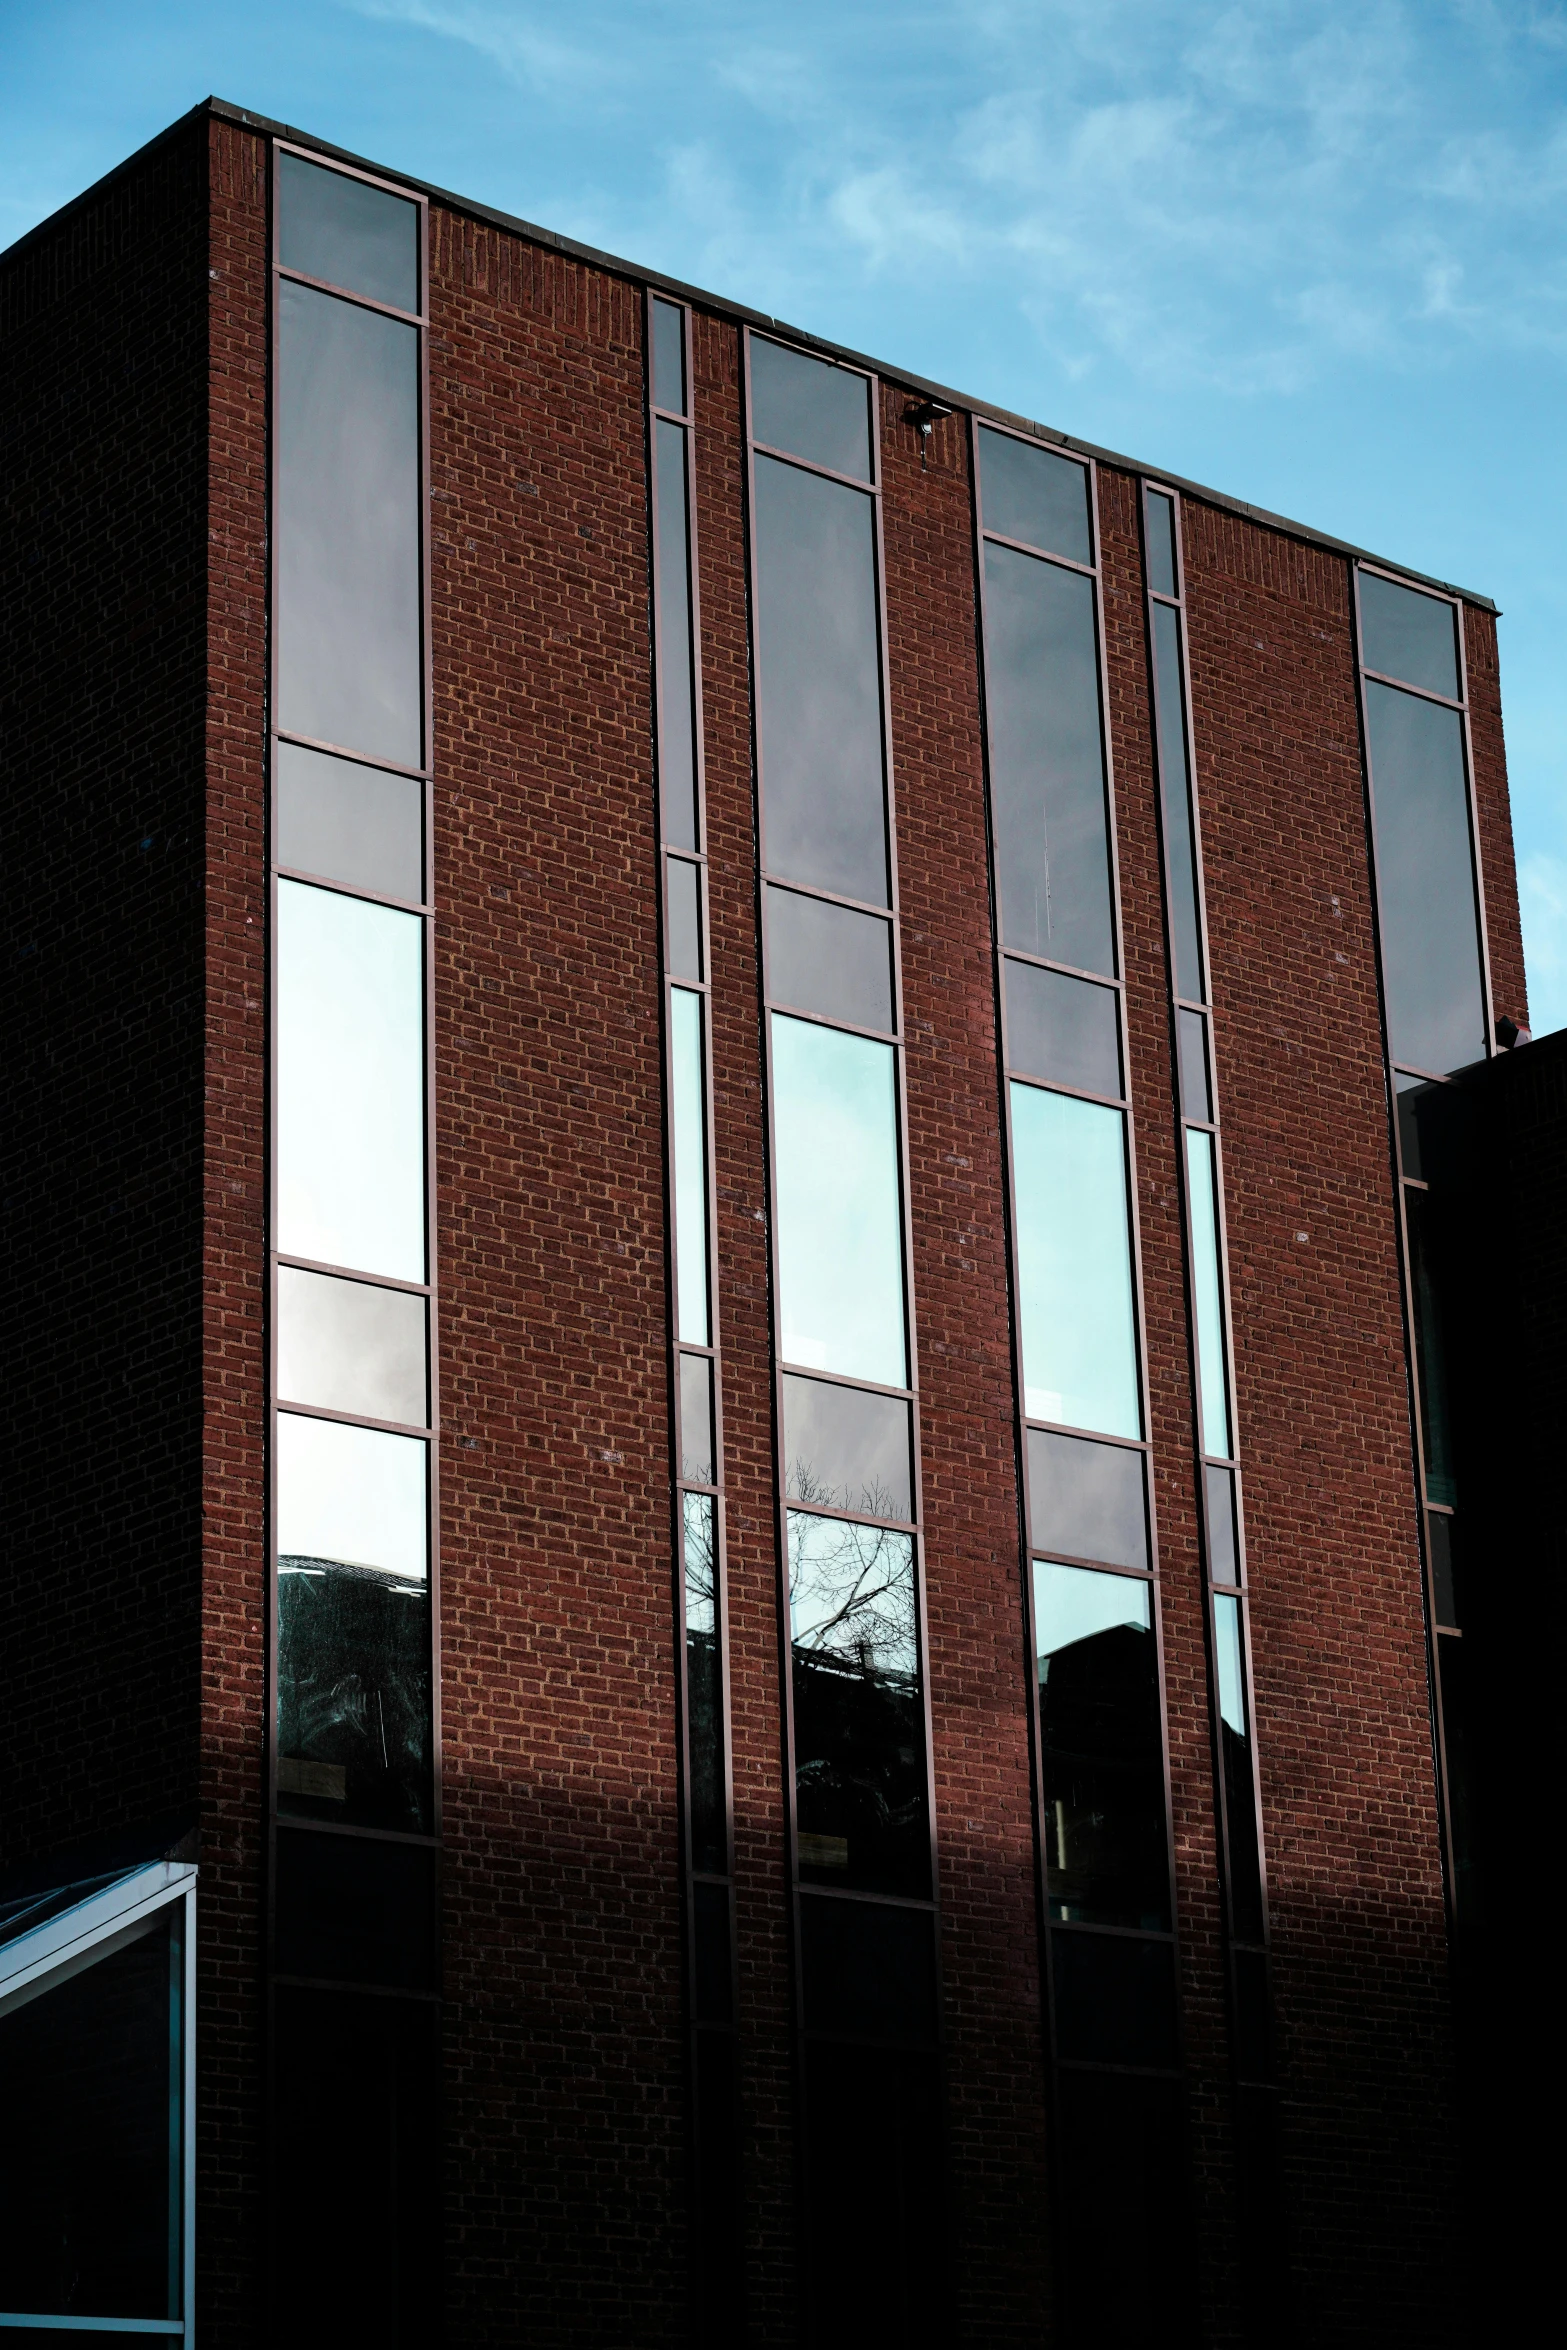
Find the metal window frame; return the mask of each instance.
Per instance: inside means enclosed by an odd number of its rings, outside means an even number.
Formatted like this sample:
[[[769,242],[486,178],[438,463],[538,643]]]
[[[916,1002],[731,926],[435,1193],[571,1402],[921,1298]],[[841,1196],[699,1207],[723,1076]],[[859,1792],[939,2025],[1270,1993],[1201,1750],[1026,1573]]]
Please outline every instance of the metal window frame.
[[[196,1959],[198,1868],[193,1864],[163,1860],[137,1867],[0,1946],[0,2019],[19,2010],[153,1930],[165,1911],[177,1910],[174,1960],[180,2005],[179,2097],[180,2101],[179,2178],[171,2217],[178,2241],[173,2267],[181,2315],[166,2319],[122,2318],[0,2311],[0,2332],[17,2329],[149,2336],[190,2346],[195,2342],[196,2049],[197,2030]]]

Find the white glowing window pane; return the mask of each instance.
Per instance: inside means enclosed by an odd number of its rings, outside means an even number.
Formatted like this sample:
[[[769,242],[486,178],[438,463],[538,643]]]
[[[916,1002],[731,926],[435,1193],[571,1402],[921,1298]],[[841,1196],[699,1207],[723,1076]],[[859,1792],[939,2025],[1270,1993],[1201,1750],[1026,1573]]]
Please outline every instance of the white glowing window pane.
[[[423,1584],[427,1574],[427,1445],[423,1440],[281,1412],[277,1419],[277,1512],[279,1561],[321,1561],[376,1570]]]

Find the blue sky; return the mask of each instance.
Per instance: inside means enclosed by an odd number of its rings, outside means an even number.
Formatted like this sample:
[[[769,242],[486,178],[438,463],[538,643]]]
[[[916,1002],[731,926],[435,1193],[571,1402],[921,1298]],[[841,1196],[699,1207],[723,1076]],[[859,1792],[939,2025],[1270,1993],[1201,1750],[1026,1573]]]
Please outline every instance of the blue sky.
[[[24,230],[209,91],[446,185],[1494,596],[1502,607],[1503,678],[1534,1027],[1567,1025],[1567,468],[1559,455],[1567,374],[1567,0],[945,0],[893,8],[841,0],[579,0],[571,10],[514,0],[0,0],[0,244]]]

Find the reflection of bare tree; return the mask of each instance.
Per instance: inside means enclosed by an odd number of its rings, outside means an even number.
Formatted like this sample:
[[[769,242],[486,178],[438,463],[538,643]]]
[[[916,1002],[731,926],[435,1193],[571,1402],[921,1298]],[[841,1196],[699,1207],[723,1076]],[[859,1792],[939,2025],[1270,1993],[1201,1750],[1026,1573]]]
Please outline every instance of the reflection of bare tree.
[[[795,1650],[881,1680],[914,1684],[919,1674],[912,1541],[905,1533],[790,1510],[788,1514],[791,1625]]]
[[[877,1478],[855,1491],[847,1485],[834,1485],[819,1473],[810,1461],[796,1457],[786,1465],[786,1491],[789,1499],[821,1510],[848,1509],[866,1517],[897,1518],[907,1513],[896,1505],[896,1499],[884,1480]]]
[[[723,1867],[722,1707],[717,1605],[715,1506],[710,1496],[686,1493],[683,1498],[687,1729],[690,1785],[690,1813],[694,1857],[699,1868]]]

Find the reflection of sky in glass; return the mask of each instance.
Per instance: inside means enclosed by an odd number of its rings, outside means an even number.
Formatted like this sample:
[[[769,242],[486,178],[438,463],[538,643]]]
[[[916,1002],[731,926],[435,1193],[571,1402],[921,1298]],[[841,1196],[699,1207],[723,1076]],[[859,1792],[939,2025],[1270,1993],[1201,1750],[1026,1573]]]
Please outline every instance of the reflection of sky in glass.
[[[671,1034],[679,1339],[702,1346],[709,1343],[707,1248],[707,1184],[701,998],[683,989],[671,991]]]
[[[1015,1083],[1011,1087],[1016,1215],[1026,1406],[1027,1416],[1134,1439],[1141,1437],[1128,1223],[1123,1113],[1097,1104]]]
[[[788,1513],[791,1636],[795,1646],[869,1672],[913,1681],[919,1673],[912,1536],[793,1510]]]
[[[1146,1583],[1119,1576],[1037,1560],[1034,1566],[1037,1653],[1042,1681],[1052,1655],[1082,1640],[1125,1626],[1143,1630],[1151,1629],[1150,1587]]]
[[[426,1445],[423,1440],[282,1412],[277,1417],[278,1548],[280,1557],[303,1557],[377,1569],[422,1583],[426,1576]]]
[[[685,1605],[687,1632],[715,1636],[717,1629],[716,1584],[714,1556],[714,1502],[709,1496],[687,1493],[682,1496],[684,1542]]]
[[[1234,1596],[1220,1595],[1215,1600],[1216,1646],[1221,1718],[1227,1726],[1242,1737],[1247,1733],[1241,1646],[1240,1603]]]
[[[1366,707],[1374,805],[1377,882],[1390,1039],[1395,1061],[1442,1074],[1483,1058],[1486,1048],[1485,1016],[1460,714],[1378,683],[1366,684]]]
[[[884,1385],[906,1385],[902,1236],[893,1047],[774,1014],[772,1024],[780,1309],[784,1360]]]
[[[412,1281],[425,1279],[425,1131],[422,926],[418,917],[314,887],[282,880],[277,903],[277,1099],[278,1247],[287,1253]]]
[[[1199,1370],[1202,1450],[1228,1458],[1231,1453],[1225,1370],[1213,1137],[1188,1127],[1185,1137],[1191,1208],[1193,1286]]]

